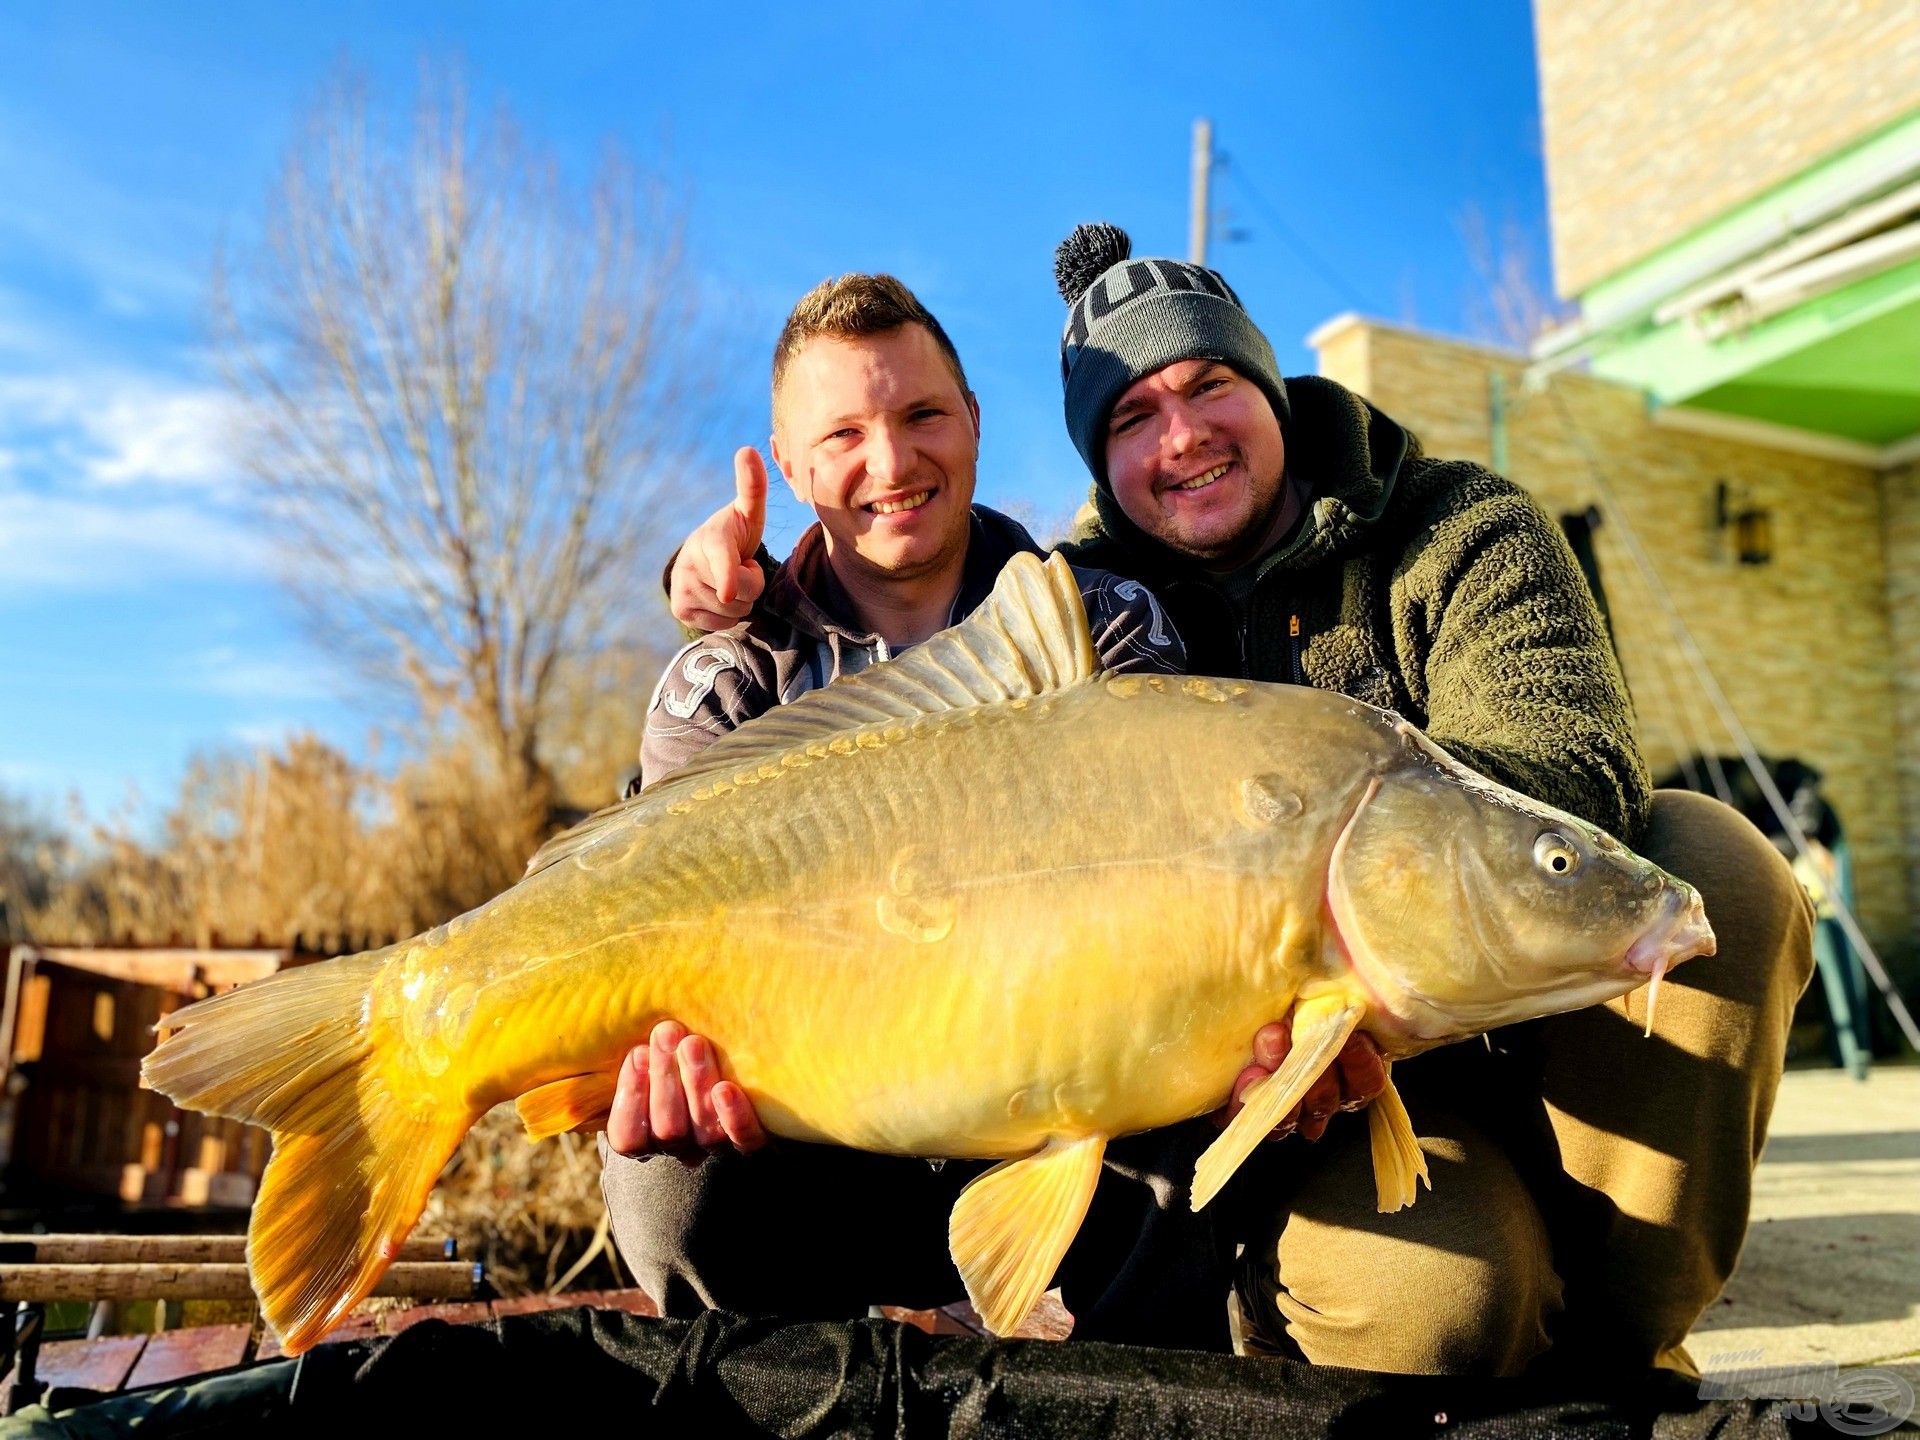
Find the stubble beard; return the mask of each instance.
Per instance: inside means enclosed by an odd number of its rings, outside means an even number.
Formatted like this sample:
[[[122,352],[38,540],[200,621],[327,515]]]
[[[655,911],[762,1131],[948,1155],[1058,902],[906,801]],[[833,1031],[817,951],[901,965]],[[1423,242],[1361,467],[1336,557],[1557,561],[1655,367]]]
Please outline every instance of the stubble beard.
[[[1232,446],[1226,457],[1243,475],[1244,518],[1226,535],[1206,540],[1189,530],[1177,515],[1161,510],[1165,523],[1156,538],[1167,547],[1218,570],[1234,569],[1264,553],[1278,536],[1289,490],[1284,472],[1269,484],[1256,483],[1239,447]]]

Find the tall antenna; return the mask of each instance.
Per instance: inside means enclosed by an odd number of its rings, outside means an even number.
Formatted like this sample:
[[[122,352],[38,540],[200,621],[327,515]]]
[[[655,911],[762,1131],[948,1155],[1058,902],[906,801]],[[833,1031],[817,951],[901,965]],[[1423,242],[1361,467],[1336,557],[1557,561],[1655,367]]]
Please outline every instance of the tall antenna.
[[[1203,117],[1195,120],[1193,129],[1189,243],[1189,258],[1192,263],[1204,266],[1206,262],[1210,211],[1210,180],[1213,157],[1212,130],[1210,119]]]

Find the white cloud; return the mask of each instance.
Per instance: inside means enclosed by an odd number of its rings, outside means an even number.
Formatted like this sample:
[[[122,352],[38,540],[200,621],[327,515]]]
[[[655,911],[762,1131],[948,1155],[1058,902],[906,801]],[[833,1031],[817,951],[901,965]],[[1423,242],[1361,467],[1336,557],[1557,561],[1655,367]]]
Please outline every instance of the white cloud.
[[[90,436],[99,451],[87,469],[93,479],[110,485],[152,481],[173,484],[222,485],[236,479],[225,450],[233,412],[230,400],[218,391],[189,389],[169,390],[128,389],[111,396],[87,420]]]
[[[239,479],[226,454],[233,413],[232,402],[216,388],[107,371],[46,375],[0,375],[0,437],[19,465],[36,462],[51,476],[115,486],[147,483],[222,489]]]
[[[217,508],[186,498],[153,498],[124,494],[58,494],[13,487],[0,490],[0,597],[54,589],[100,592],[131,591],[172,580],[269,575],[274,570],[271,549],[253,528]]]
[[[111,594],[175,580],[273,573],[271,548],[235,505],[243,480],[225,458],[231,403],[221,391],[194,381],[82,362],[37,373],[0,371],[0,597],[50,589]]]
[[[346,691],[346,679],[327,660],[310,652],[302,657],[248,654],[229,645],[209,648],[193,658],[186,671],[195,690],[234,699],[330,699]]]

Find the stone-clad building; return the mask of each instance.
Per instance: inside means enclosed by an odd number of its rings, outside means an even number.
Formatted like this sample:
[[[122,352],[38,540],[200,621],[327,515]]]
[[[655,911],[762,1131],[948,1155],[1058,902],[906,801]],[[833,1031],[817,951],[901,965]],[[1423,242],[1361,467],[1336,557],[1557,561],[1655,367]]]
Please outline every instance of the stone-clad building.
[[[1556,513],[1577,518],[1612,494],[1761,753],[1816,765],[1853,841],[1860,920],[1911,997],[1920,978],[1920,394],[1920,6],[1909,0],[1706,0],[1680,7],[1654,0],[1535,0],[1556,288],[1578,313],[1522,357],[1343,315],[1311,336],[1323,373],[1362,391],[1418,432],[1431,452],[1472,457],[1502,469]],[[1602,518],[1591,534],[1597,569],[1656,774],[1701,751],[1732,752],[1621,532]]]

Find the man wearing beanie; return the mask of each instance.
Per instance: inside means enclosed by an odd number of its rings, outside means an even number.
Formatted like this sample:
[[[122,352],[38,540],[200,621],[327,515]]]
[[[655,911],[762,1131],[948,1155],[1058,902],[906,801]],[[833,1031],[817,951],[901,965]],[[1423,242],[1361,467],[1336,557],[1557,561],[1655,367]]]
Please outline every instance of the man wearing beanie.
[[[1082,225],[1058,249],[1054,271],[1068,311],[1060,350],[1067,430],[1093,477],[1089,513],[1062,550],[1070,559],[1145,582],[1169,609],[1196,672],[1317,686],[1400,712],[1469,766],[1601,826],[1702,892],[1720,951],[1668,979],[1658,1038],[1641,1038],[1645,992],[1403,1061],[1396,1076],[1432,1170],[1432,1190],[1406,1211],[1376,1214],[1366,1125],[1337,1120],[1317,1147],[1271,1144],[1235,1178],[1223,1218],[1243,1248],[1235,1293],[1249,1347],[1325,1363],[1396,1372],[1514,1374],[1526,1369],[1686,1365],[1682,1341],[1731,1272],[1745,1234],[1752,1179],[1777,1086],[1791,1011],[1811,972],[1809,907],[1780,856],[1736,811],[1693,793],[1651,791],[1621,673],[1592,598],[1560,530],[1518,487],[1474,464],[1425,456],[1415,436],[1360,397],[1323,377],[1281,378],[1270,345],[1219,274],[1175,259],[1133,257],[1123,231]],[[699,583],[675,578],[676,614]]]

